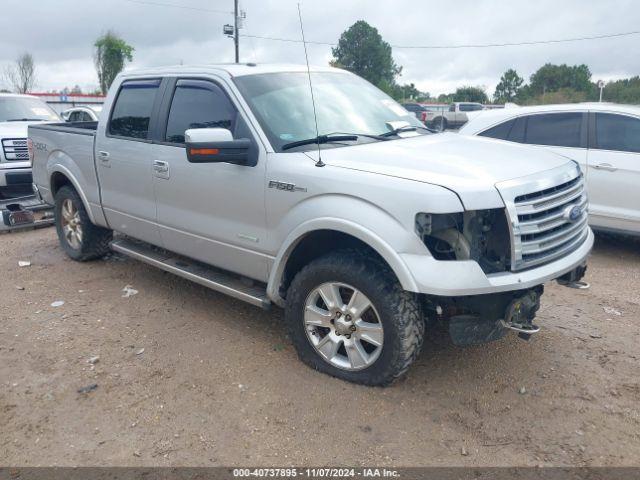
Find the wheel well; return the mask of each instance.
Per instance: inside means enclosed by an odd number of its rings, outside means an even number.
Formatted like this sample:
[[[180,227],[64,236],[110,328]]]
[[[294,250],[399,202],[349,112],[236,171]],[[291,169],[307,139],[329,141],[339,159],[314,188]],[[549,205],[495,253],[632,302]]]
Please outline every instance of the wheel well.
[[[67,185],[74,188],[72,182],[62,173],[58,172],[54,172],[51,177],[51,192],[53,196],[64,186]]]
[[[282,298],[285,298],[288,287],[295,276],[305,265],[318,258],[333,251],[348,249],[363,252],[381,262],[392,270],[380,254],[367,244],[358,238],[342,232],[330,230],[319,230],[307,234],[299,241],[289,256],[283,274],[279,292]]]

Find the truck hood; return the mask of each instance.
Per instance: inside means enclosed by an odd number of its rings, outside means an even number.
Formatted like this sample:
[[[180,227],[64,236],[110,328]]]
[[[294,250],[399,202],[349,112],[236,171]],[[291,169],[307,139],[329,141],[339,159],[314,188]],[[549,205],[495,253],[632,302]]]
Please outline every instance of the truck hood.
[[[538,173],[573,163],[567,158],[541,149],[479,137],[467,137],[452,133],[423,135],[384,142],[377,142],[340,148],[322,150],[322,159],[327,165],[438,185],[453,191],[459,196],[465,208],[469,210],[491,208],[503,208],[504,204],[495,186],[497,183]]]

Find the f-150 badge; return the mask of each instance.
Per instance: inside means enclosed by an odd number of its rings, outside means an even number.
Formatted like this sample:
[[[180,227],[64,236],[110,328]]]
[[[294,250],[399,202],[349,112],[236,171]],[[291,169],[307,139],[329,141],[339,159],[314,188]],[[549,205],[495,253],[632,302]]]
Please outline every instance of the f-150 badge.
[[[269,188],[273,188],[279,190],[293,192],[299,191],[302,192],[306,192],[308,189],[301,187],[297,187],[295,184],[277,181],[271,180],[268,185]]]

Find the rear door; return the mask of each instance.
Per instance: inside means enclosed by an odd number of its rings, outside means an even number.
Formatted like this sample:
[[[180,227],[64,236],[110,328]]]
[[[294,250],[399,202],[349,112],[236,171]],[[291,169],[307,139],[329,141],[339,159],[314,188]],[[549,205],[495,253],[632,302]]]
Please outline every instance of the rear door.
[[[157,138],[153,145],[154,177],[159,225],[164,246],[170,250],[221,268],[263,281],[267,279],[267,256],[262,253],[266,238],[265,203],[265,158],[245,120],[221,81],[207,78],[174,78],[168,85],[160,115],[162,119]],[[189,163],[185,147],[185,130],[197,128],[225,128],[231,130],[234,139],[247,138],[251,140],[250,154],[251,160],[248,165],[235,165],[227,163]]]
[[[138,239],[157,245],[161,245],[160,237],[156,222],[156,204],[153,187],[151,138],[150,133],[154,127],[155,112],[159,106],[161,79],[145,79],[143,80],[125,80],[121,85],[115,99],[106,125],[101,127],[97,133],[95,155],[101,190],[103,210],[110,227]]]
[[[616,113],[592,112],[590,116],[590,131],[588,160],[589,172],[587,181],[589,193],[591,224],[598,227],[629,231],[640,232],[640,118],[630,115]]]

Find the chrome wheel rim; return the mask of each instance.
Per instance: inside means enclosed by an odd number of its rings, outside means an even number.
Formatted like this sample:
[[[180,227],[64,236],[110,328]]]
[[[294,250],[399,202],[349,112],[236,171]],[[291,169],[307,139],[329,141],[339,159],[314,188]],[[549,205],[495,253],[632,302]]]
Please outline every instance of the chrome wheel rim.
[[[70,247],[76,250],[81,249],[83,234],[79,211],[78,210],[71,199],[65,199],[62,204],[61,211],[61,222],[63,234],[66,241]]]
[[[357,371],[370,367],[379,357],[383,349],[384,334],[381,320],[371,301],[358,289],[343,283],[329,282],[316,287],[306,298],[304,313],[304,327],[310,343],[323,360],[338,368],[349,371]]]

